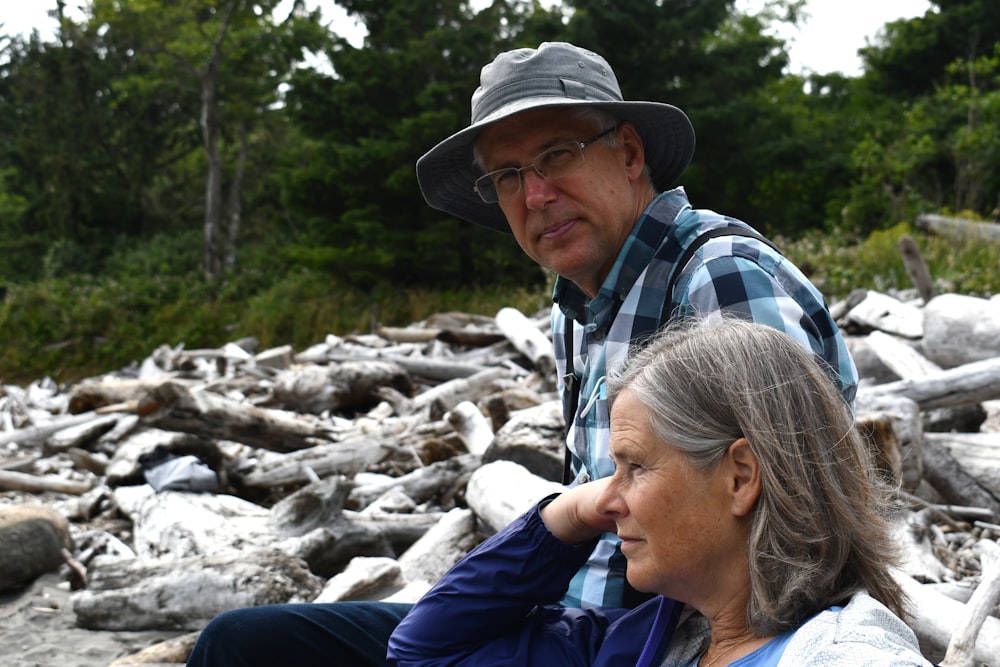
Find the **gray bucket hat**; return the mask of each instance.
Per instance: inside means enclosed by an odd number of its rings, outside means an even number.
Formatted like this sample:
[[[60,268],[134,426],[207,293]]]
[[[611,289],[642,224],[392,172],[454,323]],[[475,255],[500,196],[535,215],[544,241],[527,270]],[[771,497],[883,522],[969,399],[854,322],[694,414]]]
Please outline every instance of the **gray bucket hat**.
[[[418,159],[416,169],[420,188],[429,205],[462,219],[499,231],[511,232],[499,204],[485,204],[473,190],[474,180],[482,174],[473,164],[473,144],[483,128],[520,112],[536,108],[584,105],[606,110],[620,119],[634,124],[644,143],[646,160],[655,187],[663,191],[675,182],[687,167],[693,155],[695,143],[693,127],[684,112],[669,104],[644,101],[624,101],[616,76],[607,61],[600,55],[568,43],[545,42],[538,49],[524,48],[502,53],[481,69],[480,85],[471,98],[471,125],[447,138]]]

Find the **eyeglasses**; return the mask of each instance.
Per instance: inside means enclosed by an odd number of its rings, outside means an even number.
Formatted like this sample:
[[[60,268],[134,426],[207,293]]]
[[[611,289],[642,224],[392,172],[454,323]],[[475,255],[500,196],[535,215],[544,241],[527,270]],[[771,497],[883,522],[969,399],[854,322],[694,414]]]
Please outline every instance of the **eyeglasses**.
[[[584,161],[583,149],[589,145],[618,129],[617,124],[582,142],[570,141],[553,146],[536,156],[530,164],[522,167],[510,167],[492,171],[478,178],[474,183],[474,189],[485,203],[490,204],[513,197],[521,190],[522,172],[531,168],[542,178],[549,181],[563,177],[575,171]]]

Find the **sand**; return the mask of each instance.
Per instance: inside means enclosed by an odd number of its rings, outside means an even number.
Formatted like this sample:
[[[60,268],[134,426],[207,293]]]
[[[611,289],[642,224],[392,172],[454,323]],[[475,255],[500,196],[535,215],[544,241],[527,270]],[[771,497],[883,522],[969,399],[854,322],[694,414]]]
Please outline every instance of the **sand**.
[[[69,589],[58,573],[49,573],[39,578],[30,586],[15,592],[0,593],[0,664],[4,667],[107,667],[117,659],[133,654],[149,646],[185,633],[166,631],[93,631],[77,627],[71,606]]]

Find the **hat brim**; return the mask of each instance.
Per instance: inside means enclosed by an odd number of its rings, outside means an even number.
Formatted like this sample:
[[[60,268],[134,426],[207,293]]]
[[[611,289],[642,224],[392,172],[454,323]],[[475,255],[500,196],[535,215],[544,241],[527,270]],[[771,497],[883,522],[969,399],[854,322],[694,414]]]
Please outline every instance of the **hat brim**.
[[[695,134],[689,119],[679,108],[660,102],[631,101],[585,102],[563,99],[541,102],[537,99],[525,99],[518,104],[505,106],[501,115],[485,118],[445,139],[417,160],[416,166],[417,178],[422,194],[429,205],[461,219],[509,234],[510,228],[498,204],[485,204],[473,190],[473,182],[482,174],[473,164],[473,145],[480,132],[486,127],[523,110],[563,106],[585,106],[606,110],[621,120],[631,122],[636,128],[644,143],[645,161],[649,167],[654,187],[662,191],[675,184],[689,164],[694,154]]]

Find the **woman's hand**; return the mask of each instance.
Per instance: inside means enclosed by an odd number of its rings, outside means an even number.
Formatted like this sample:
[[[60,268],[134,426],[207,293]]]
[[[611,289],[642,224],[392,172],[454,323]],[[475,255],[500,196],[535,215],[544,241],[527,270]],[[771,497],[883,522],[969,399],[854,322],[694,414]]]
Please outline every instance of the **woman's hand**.
[[[568,490],[560,495],[542,509],[540,515],[547,529],[556,537],[565,543],[574,544],[590,540],[606,532],[615,532],[616,526],[614,519],[608,515],[600,513],[597,508],[597,501],[610,481],[610,477],[579,485]]]

